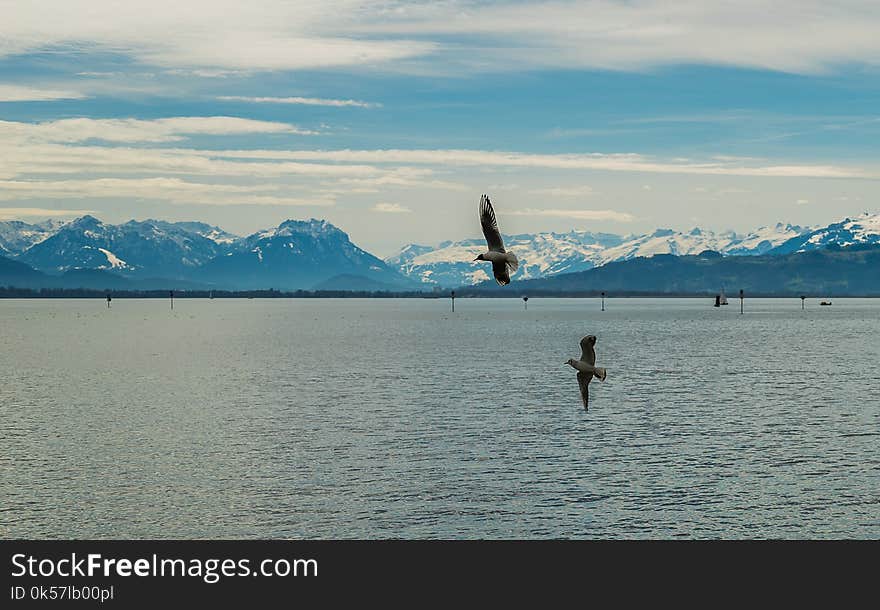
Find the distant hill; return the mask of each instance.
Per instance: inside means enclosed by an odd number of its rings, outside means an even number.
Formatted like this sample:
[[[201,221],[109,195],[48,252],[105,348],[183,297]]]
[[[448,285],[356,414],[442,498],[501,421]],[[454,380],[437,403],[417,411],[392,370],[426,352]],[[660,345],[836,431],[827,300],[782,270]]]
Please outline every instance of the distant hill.
[[[357,275],[349,274],[340,274],[318,283],[310,289],[315,291],[330,290],[369,291],[394,291],[399,289],[398,286]]]
[[[101,269],[71,269],[56,275],[41,272],[24,263],[0,256],[0,286],[35,289],[54,288],[104,290],[131,290],[180,289],[197,290],[209,288],[207,285],[185,280],[173,280],[158,278],[132,279]]]
[[[741,257],[724,256],[712,251],[687,256],[659,255],[612,263],[587,271],[519,282],[512,285],[518,293],[584,293],[588,292],[674,294],[716,294],[723,286],[730,297],[742,289],[748,294],[783,295],[880,295],[880,245],[859,244],[848,247],[818,250],[773,256],[769,255]],[[478,288],[494,292],[498,288],[486,283]]]
[[[0,256],[0,286],[13,286],[23,288],[38,288],[43,286],[50,279],[44,274],[35,270],[26,264],[12,260],[4,256]]]

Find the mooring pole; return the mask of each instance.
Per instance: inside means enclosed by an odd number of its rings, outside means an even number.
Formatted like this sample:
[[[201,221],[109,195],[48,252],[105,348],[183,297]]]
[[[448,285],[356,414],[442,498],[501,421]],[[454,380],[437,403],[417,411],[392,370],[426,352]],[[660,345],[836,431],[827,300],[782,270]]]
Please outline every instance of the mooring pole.
[[[170,305],[172,311],[173,309],[173,302],[174,294],[172,289],[170,292],[169,290],[170,300]]]
[[[454,314],[455,310],[455,291],[451,291],[451,299],[452,311]]]
[[[111,306],[111,297],[109,293],[108,293],[106,297],[107,304],[107,308],[110,308]]]
[[[524,309],[527,310],[527,305],[529,298],[530,297],[524,296],[522,297],[524,304]]]
[[[739,292],[741,307],[741,316],[743,313],[744,292],[741,288]]]
[[[802,310],[806,309],[805,308],[805,299],[806,297],[802,295],[800,298],[801,298],[802,304]]]
[[[605,293],[604,290],[601,294],[601,311],[605,312]]]

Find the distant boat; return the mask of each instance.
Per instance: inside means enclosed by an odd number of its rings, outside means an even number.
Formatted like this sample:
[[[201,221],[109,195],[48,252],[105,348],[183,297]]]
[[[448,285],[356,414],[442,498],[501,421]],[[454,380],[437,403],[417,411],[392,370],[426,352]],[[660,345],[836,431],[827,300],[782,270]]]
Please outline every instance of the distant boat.
[[[832,302],[830,300],[826,301],[824,300],[820,302],[820,306],[831,306],[832,304]]]

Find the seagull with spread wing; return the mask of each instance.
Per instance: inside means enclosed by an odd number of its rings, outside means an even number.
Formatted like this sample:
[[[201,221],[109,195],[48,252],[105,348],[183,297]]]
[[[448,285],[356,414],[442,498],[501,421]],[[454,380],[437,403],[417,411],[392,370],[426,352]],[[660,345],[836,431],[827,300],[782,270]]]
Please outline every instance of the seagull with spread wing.
[[[589,395],[589,385],[593,377],[599,378],[603,382],[607,377],[606,369],[595,366],[596,358],[594,346],[598,337],[593,335],[589,335],[582,338],[580,342],[582,353],[580,360],[569,359],[566,363],[574,368],[578,371],[577,378],[585,410],[588,409]]]
[[[510,275],[518,269],[518,258],[512,253],[506,252],[492,205],[487,195],[483,194],[480,201],[480,220],[483,233],[487,242],[488,251],[477,256],[473,261],[491,261],[494,278],[500,286],[510,284]]]

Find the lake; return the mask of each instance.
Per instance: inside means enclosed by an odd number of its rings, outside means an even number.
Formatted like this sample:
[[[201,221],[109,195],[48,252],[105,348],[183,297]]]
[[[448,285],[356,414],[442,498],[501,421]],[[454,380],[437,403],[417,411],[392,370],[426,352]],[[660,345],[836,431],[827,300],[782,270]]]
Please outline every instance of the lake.
[[[173,312],[166,300],[85,300],[0,300],[0,439],[0,538],[878,538],[880,530],[880,300],[836,299],[830,308],[797,299],[746,299],[744,316],[735,297],[727,307],[713,308],[710,299],[609,299],[603,313],[597,299],[529,299],[527,312],[519,299],[457,299],[454,315],[448,299],[175,299]],[[597,364],[608,368],[607,382],[592,382],[590,411],[582,408],[574,370],[563,363],[580,355],[579,340],[584,334],[597,334]]]

